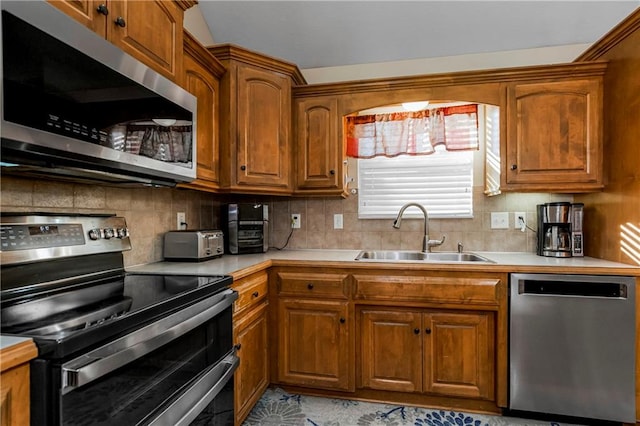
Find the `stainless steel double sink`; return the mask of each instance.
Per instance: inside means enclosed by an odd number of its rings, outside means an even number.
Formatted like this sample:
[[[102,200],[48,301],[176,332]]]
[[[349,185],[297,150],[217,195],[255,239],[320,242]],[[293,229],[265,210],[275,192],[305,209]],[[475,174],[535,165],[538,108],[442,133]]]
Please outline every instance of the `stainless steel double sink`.
[[[355,259],[358,261],[373,261],[396,262],[416,262],[439,263],[495,263],[495,262],[477,254],[468,252],[432,252],[410,251],[377,250],[373,251],[361,251]]]

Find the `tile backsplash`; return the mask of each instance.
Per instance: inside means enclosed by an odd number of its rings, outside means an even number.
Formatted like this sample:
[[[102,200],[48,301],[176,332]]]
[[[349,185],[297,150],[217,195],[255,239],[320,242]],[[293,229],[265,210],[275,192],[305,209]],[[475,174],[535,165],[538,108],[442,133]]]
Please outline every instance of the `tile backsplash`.
[[[287,248],[308,249],[326,248],[347,249],[391,249],[420,250],[422,245],[423,219],[404,219],[400,229],[392,228],[393,219],[358,219],[358,202],[357,195],[353,195],[346,199],[303,199],[271,200],[271,245],[280,247],[284,245],[290,232],[291,214],[301,213],[301,228],[293,230]],[[530,228],[536,229],[536,205],[548,202],[561,201],[573,201],[572,196],[561,194],[533,193],[511,193],[488,197],[484,196],[482,187],[474,187],[474,217],[470,219],[431,219],[429,223],[431,239],[439,239],[445,235],[445,243],[433,250],[444,251],[455,251],[460,241],[466,251],[536,252],[536,233],[529,228],[524,233],[514,228],[514,212],[526,212],[527,224]],[[509,212],[509,229],[491,229],[490,224],[491,212]],[[333,229],[333,214],[343,214],[343,229]]]
[[[3,212],[49,212],[72,213],[99,213],[116,214],[125,218],[130,231],[132,250],[123,253],[126,266],[141,264],[162,260],[162,248],[163,236],[167,231],[176,229],[176,212],[185,212],[189,229],[218,228],[219,202],[210,194],[189,190],[166,188],[131,188],[113,187],[24,179],[7,176],[3,176],[1,182],[1,208]]]
[[[324,198],[298,198],[235,196],[225,196],[183,189],[161,188],[125,188],[25,179],[3,175],[1,182],[1,211],[87,213],[114,213],[126,218],[130,230],[133,249],[124,253],[125,265],[130,266],[163,260],[162,245],[164,232],[176,229],[176,212],[185,212],[189,229],[219,229],[220,205],[225,202],[267,202],[270,206],[270,247],[283,247],[289,236],[288,249],[421,249],[424,220],[404,218],[401,229],[392,228],[393,219],[357,219],[358,200],[355,194],[346,199]],[[460,241],[467,251],[521,251],[535,252],[537,235],[529,229],[524,233],[514,227],[514,211],[526,211],[528,226],[536,228],[536,204],[557,201],[573,201],[572,196],[541,193],[530,194],[512,193],[489,197],[484,196],[482,187],[475,187],[474,192],[474,219],[431,219],[429,223],[431,239],[446,237],[445,243],[433,250],[454,251]],[[490,212],[509,212],[509,229],[490,229]],[[302,214],[301,228],[291,231],[291,213]],[[343,214],[343,229],[333,229],[333,214]]]

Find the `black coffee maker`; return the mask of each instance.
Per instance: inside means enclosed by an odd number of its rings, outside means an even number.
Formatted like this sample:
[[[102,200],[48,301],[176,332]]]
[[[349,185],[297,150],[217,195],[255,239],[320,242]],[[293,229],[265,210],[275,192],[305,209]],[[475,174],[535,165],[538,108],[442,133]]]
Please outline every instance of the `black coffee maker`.
[[[567,202],[554,202],[537,205],[538,224],[537,254],[541,256],[554,257],[572,257],[571,203]]]

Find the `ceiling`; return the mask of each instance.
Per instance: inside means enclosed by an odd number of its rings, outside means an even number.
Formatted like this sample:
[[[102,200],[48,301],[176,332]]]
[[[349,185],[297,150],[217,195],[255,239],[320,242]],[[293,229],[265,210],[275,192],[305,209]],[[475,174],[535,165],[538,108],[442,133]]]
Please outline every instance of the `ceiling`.
[[[302,69],[439,57],[587,43],[595,42],[640,5],[640,0],[612,1],[453,1],[240,1],[200,0],[199,7],[216,43],[231,43],[294,63]]]

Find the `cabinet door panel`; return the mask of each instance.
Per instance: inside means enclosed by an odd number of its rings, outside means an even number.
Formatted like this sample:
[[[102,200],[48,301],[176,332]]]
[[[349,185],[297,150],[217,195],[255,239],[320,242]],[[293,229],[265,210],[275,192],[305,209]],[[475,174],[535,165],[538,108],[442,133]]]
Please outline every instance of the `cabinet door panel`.
[[[188,55],[184,57],[185,75],[185,88],[198,98],[197,116],[197,178],[213,183],[216,188],[219,181],[219,151],[217,134],[218,116],[218,91],[219,85],[218,80],[197,61]]]
[[[349,335],[348,306],[347,302],[306,301],[282,298],[279,302],[279,354],[278,359],[279,381],[284,383],[322,388],[350,390],[351,385],[351,374],[349,366]]]
[[[422,391],[422,348],[421,313],[409,311],[394,311],[370,309],[363,309],[360,314],[360,324],[361,342],[360,353],[362,358],[361,367],[361,386],[365,388],[394,391],[417,392]]]
[[[297,104],[297,189],[342,189],[342,166],[343,156],[338,137],[337,98],[317,99],[299,100]]]
[[[104,1],[84,0],[49,0],[50,5],[51,4],[101,36],[106,38],[106,20],[105,16],[97,12],[98,5],[105,3]]]
[[[177,81],[182,71],[182,52],[183,38],[182,27],[183,11],[172,1],[114,1],[110,2],[110,12],[107,18],[107,39],[129,53],[172,80]],[[117,26],[115,21],[119,16],[125,20],[125,27]]]
[[[289,186],[289,168],[290,155],[289,150],[290,104],[290,89],[287,78],[264,71],[247,67],[240,67],[238,71],[238,139],[236,172],[238,184],[262,186]]]
[[[489,313],[433,313],[425,315],[424,327],[426,332],[424,358],[424,376],[425,391],[452,396],[476,397],[489,399],[493,397],[494,369],[493,316]]]
[[[595,185],[601,182],[601,124],[600,109],[601,101],[599,80],[583,80],[540,83],[518,84],[511,87],[508,93],[507,121],[508,125],[507,160],[507,184],[550,184],[554,186],[582,183]]]
[[[267,303],[264,303],[237,321],[234,332],[234,340],[236,345],[241,345],[238,354],[240,358],[240,364],[234,375],[236,418],[238,425],[246,417],[255,403],[259,399],[269,383],[268,366],[268,338]]]

